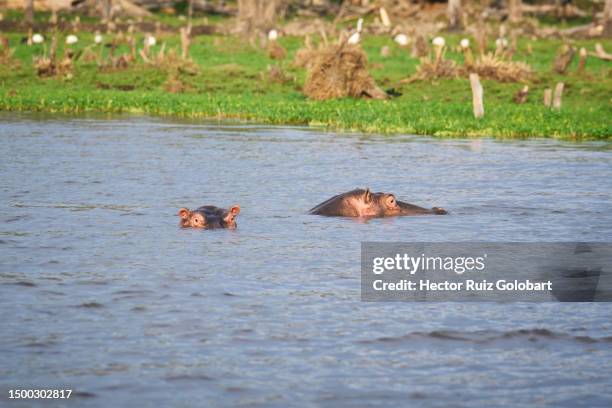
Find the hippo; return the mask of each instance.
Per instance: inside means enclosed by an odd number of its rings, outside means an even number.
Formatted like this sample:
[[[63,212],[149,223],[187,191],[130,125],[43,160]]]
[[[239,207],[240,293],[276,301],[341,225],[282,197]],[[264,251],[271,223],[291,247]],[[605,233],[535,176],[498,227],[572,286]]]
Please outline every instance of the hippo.
[[[193,228],[212,229],[219,228],[236,229],[237,225],[236,220],[237,215],[240,213],[240,208],[237,204],[232,206],[228,209],[225,209],[210,205],[200,207],[196,210],[192,211],[187,208],[181,208],[178,214],[180,218],[179,226],[186,228]]]
[[[356,189],[335,196],[321,203],[310,210],[309,214],[328,216],[337,216],[367,218],[379,217],[419,215],[431,214],[442,215],[448,213],[444,209],[437,207],[430,209],[423,208],[418,206],[396,200],[393,194],[380,192],[376,193],[372,193],[369,189]]]

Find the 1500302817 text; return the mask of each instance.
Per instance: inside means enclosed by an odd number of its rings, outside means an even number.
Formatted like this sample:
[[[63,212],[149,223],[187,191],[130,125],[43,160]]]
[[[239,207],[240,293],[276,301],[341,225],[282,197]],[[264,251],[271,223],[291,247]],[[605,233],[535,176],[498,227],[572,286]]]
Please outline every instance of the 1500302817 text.
[[[9,399],[67,399],[71,397],[72,391],[71,389],[9,389]]]

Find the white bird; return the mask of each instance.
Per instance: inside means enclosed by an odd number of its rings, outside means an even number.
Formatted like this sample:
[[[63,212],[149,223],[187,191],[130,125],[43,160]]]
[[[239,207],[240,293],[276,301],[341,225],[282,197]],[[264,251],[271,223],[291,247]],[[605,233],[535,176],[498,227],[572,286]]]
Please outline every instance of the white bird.
[[[350,36],[348,40],[348,44],[356,45],[357,44],[360,42],[360,34],[359,32],[355,32]]]
[[[463,38],[460,42],[460,47],[464,49],[469,48],[470,44],[470,40],[467,38]]]
[[[506,48],[508,45],[508,41],[504,38],[498,38],[495,43],[497,48]]]
[[[432,41],[433,45],[439,47],[443,47],[445,44],[445,40],[443,37],[437,36]]]
[[[276,41],[278,38],[278,34],[277,30],[273,29],[269,31],[268,36],[268,40],[271,41]]]
[[[145,43],[149,46],[155,46],[156,44],[156,40],[154,36],[150,35],[148,35],[145,39]]]
[[[359,18],[357,24],[357,32],[361,33],[362,32],[363,24],[363,18]]]
[[[78,41],[78,37],[75,35],[72,34],[67,36],[65,41],[67,45],[72,45],[77,43]]]
[[[44,37],[40,34],[37,33],[32,36],[32,42],[38,44],[44,42]]]
[[[408,35],[401,33],[399,34],[398,34],[394,37],[394,41],[399,45],[401,46],[405,46],[408,45],[409,41]]]

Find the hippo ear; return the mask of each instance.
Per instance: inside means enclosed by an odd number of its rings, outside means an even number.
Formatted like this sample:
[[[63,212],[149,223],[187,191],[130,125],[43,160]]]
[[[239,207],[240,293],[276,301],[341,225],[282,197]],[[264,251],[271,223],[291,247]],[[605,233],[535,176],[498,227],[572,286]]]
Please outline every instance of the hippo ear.
[[[188,208],[181,208],[178,214],[181,219],[186,220],[189,216],[190,212]]]
[[[389,207],[393,207],[397,206],[397,202],[395,196],[392,194],[388,194],[385,198],[385,204]]]
[[[226,215],[224,219],[225,219],[226,222],[233,221],[240,212],[240,206],[238,205],[232,205],[228,210]]]
[[[370,203],[372,200],[372,194],[368,188],[365,192],[364,195],[364,202],[366,203]]]

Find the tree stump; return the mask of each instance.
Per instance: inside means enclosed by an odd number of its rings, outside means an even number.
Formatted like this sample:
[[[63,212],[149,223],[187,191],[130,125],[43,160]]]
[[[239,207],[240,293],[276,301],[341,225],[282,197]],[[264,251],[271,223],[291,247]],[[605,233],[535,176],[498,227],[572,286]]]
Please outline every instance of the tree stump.
[[[515,94],[514,99],[515,103],[519,104],[523,104],[526,103],[528,97],[529,89],[529,88],[526,84],[521,90]]]
[[[555,90],[553,104],[553,109],[557,109],[557,110],[561,108],[562,100],[562,96],[564,88],[564,83],[560,82],[556,84]]]
[[[565,74],[574,56],[575,52],[574,48],[568,44],[564,44],[559,48],[554,64],[554,69],[557,73],[561,74]]]
[[[478,74],[474,73],[469,74],[470,83],[471,85],[474,117],[478,119],[483,117],[484,115],[483,92],[483,88],[480,82]]]
[[[587,50],[583,47],[582,47],[579,52],[579,61],[577,71],[580,75],[581,74],[583,73],[585,68],[587,55],[588,55]]]
[[[258,31],[263,32],[267,32],[274,27],[279,7],[282,3],[280,0],[238,0],[238,18],[240,31],[247,33],[253,33]]]
[[[545,106],[550,108],[552,105],[552,91],[550,88],[546,88],[544,92],[544,97],[543,102]]]

